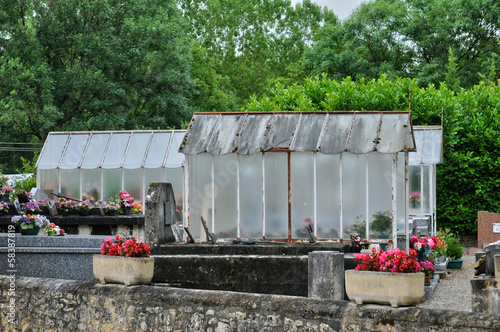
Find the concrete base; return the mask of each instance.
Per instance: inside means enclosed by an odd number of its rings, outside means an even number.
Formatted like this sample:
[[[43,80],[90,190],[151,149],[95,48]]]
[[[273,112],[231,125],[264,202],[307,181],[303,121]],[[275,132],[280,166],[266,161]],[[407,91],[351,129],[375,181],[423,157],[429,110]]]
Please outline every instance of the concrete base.
[[[316,299],[343,300],[344,298],[344,253],[325,251],[320,251],[309,253],[308,258],[308,297]]]
[[[438,274],[434,274],[434,277],[430,279],[430,285],[424,287],[425,297],[426,300],[430,300],[431,299],[434,292],[438,283],[439,283],[440,276]]]
[[[471,279],[471,284],[472,292],[471,290],[472,310],[474,312],[478,312],[494,314],[498,315],[500,312],[500,281],[489,276],[481,276]]]

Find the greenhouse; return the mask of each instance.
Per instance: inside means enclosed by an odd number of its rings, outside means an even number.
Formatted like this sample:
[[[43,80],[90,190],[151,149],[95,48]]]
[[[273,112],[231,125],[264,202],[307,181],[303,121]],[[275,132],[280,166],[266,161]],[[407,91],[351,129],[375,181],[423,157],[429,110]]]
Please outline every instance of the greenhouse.
[[[414,126],[414,134],[417,150],[418,151],[409,153],[409,208],[410,218],[426,218],[431,226],[431,233],[436,234],[436,165],[442,163],[443,155],[443,148],[442,126]]]
[[[220,239],[264,239],[277,241],[296,242],[311,240],[307,231],[312,230],[314,237],[320,241],[347,239],[355,232],[367,239],[378,241],[396,240],[399,227],[408,234],[409,202],[408,197],[408,153],[416,150],[410,111],[373,111],[368,112],[290,112],[268,113],[195,113],[180,149],[186,155],[185,166],[186,181],[184,193],[188,200],[184,217],[194,238],[205,239],[201,218],[205,220],[209,230]]]
[[[51,193],[59,193],[77,199],[106,200],[119,194],[121,190],[126,190],[137,200],[143,202],[150,182],[158,182],[165,181],[171,183],[178,198],[177,204],[182,204],[183,174],[182,166],[184,159],[184,155],[178,152],[179,147],[186,131],[160,130],[155,131],[117,131],[83,132],[53,132],[49,133],[36,165],[37,171],[37,187],[42,189],[52,199]]]

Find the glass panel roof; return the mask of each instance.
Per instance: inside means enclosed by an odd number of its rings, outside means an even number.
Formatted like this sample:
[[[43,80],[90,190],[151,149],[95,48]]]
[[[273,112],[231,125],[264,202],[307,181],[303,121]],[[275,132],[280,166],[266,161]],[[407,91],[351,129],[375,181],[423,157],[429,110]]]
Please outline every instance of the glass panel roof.
[[[167,132],[155,132],[153,136],[147,155],[146,161],[144,167],[147,168],[157,168],[162,167],[172,134],[173,133]],[[181,134],[184,136],[184,133]]]
[[[409,165],[432,164],[437,164],[442,163],[443,146],[442,137],[442,128],[438,126],[414,126],[414,132],[415,142],[417,151],[409,153]]]
[[[69,135],[67,134],[56,134],[50,133],[45,143],[41,153],[38,160],[37,168],[42,169],[48,169],[57,168],[58,165]]]
[[[109,169],[120,168],[122,164],[124,155],[130,138],[130,133],[113,133],[110,140],[109,144],[105,153],[104,162],[103,160],[102,168]]]
[[[110,169],[123,167],[130,169],[143,167],[152,168],[168,167],[173,168],[183,167],[184,155],[178,152],[179,147],[184,138],[186,131],[180,130],[170,130],[146,131],[142,131],[62,132],[49,133],[36,167],[42,169],[75,169],[79,167],[86,169],[95,169],[100,167]]]
[[[88,139],[90,135],[86,134],[84,135],[70,135],[70,140],[65,152],[62,160],[60,166],[61,169],[74,169],[79,167],[81,162],[84,150],[87,145]]]
[[[123,167],[129,169],[134,169],[139,168],[142,166],[147,148],[151,137],[151,133],[132,133],[130,144],[127,150],[125,159]]]
[[[84,159],[82,163],[81,168],[86,169],[94,169],[100,167],[104,152],[109,140],[110,134],[108,133],[106,134],[91,134],[90,142],[85,153]]]
[[[184,138],[185,134],[185,132],[176,132],[173,136],[172,140],[165,165],[166,168],[175,168],[179,167],[183,164],[184,160],[184,154],[180,153],[179,150],[181,144]]]
[[[348,152],[360,154],[376,151],[383,153],[393,153],[413,150],[413,137],[410,112],[405,111],[373,111],[369,112],[288,112],[266,113],[196,113],[193,118],[180,149],[183,153],[188,155],[208,152],[213,155],[220,155],[232,152],[243,154],[250,154],[267,151],[276,148],[291,151],[317,151],[327,154],[337,154],[343,152]]]

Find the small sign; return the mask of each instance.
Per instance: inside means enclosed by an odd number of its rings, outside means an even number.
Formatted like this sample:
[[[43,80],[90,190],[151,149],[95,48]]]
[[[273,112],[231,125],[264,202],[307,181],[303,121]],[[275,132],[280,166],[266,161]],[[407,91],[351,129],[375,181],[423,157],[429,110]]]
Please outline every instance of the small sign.
[[[500,233],[500,223],[493,223],[493,233]]]

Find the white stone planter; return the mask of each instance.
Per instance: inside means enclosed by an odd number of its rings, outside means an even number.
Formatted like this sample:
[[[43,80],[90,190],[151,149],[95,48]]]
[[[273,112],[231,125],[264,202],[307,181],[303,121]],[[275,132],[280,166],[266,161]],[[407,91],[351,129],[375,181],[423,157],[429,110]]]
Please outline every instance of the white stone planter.
[[[446,270],[449,260],[447,257],[441,256],[443,257],[439,257],[436,261],[435,267],[435,271],[446,271]]]
[[[154,259],[150,257],[132,257],[116,256],[94,255],[93,258],[93,272],[96,279],[102,283],[121,283],[126,285],[147,284],[151,282],[154,270]]]
[[[350,300],[358,304],[369,303],[390,304],[394,307],[414,305],[420,303],[423,299],[425,294],[424,285],[424,273],[395,273],[385,272],[365,271],[345,270],[345,281],[346,293]]]

